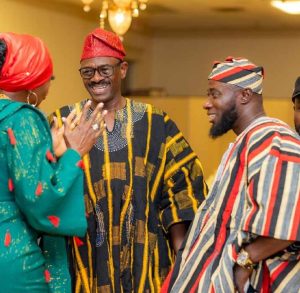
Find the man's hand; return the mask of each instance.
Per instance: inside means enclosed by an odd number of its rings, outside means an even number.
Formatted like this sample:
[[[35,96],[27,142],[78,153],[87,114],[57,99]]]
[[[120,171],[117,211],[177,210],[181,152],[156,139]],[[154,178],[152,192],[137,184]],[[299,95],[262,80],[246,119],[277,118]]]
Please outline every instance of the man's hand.
[[[190,223],[184,222],[180,223],[173,224],[169,229],[170,239],[170,241],[172,246],[175,252],[176,255],[178,251],[179,250],[184,239],[187,231],[188,229],[188,224]]]
[[[246,269],[236,264],[234,267],[233,271],[234,275],[234,281],[237,292],[242,293],[246,292],[245,291],[244,289],[247,281],[248,281],[251,275],[253,270]]]
[[[261,236],[256,238],[253,242],[243,248],[248,252],[249,256],[253,263],[258,263],[281,251],[294,242],[287,240],[282,240],[269,237],[263,237]],[[252,272],[253,271],[242,267],[236,264],[234,268],[234,281],[238,292],[244,292],[244,287]]]

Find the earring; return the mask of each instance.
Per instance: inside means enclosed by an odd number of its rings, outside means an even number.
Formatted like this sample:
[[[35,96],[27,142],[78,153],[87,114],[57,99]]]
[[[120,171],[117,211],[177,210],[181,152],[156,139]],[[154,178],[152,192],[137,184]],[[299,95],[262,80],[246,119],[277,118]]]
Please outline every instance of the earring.
[[[27,100],[27,104],[32,105],[30,106],[36,107],[38,103],[38,97],[36,93],[32,91],[28,91],[28,94],[26,100]],[[34,104],[30,103],[30,95],[33,95],[35,98],[35,102]]]

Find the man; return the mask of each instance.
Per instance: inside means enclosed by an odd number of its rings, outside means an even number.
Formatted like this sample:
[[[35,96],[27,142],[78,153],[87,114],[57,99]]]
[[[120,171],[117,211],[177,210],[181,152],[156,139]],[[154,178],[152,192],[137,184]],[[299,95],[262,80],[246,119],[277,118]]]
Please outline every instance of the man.
[[[121,94],[121,82],[126,76],[128,65],[124,60],[125,52],[120,39],[114,34],[101,29],[96,29],[86,37],[79,70],[84,84],[90,95],[93,109],[99,103],[104,103],[104,107],[108,112],[105,119],[107,130],[99,140],[84,161],[86,187],[85,192],[85,199],[88,224],[88,232],[85,238],[74,238],[71,244],[72,272],[75,292],[158,292],[162,282],[169,270],[175,253],[179,249],[190,221],[194,218],[194,214],[206,194],[206,185],[203,179],[202,167],[197,157],[171,119],[163,112],[151,106],[124,98]],[[75,107],[79,110],[85,104],[86,100],[71,107],[65,107],[55,113],[58,117],[67,116],[71,109]]]
[[[295,86],[294,91],[292,95],[292,99],[294,106],[294,121],[295,129],[300,136],[300,77],[298,77],[295,83]]]
[[[236,292],[300,292],[300,253],[290,245],[300,238],[300,156],[300,141],[296,134],[283,122],[265,116],[262,99],[263,68],[255,65],[246,59],[229,57],[223,62],[216,62],[209,77],[208,99],[204,106],[212,125],[209,133],[214,139],[232,129],[237,136],[235,142],[230,145],[221,162],[214,182],[209,194],[198,210],[188,236],[177,256],[175,265],[163,287],[162,292]]]

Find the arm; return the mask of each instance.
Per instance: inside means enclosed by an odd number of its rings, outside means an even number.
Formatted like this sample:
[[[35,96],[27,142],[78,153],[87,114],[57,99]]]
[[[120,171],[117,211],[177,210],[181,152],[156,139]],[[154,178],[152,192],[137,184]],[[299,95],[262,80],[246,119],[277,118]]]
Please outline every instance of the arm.
[[[163,190],[161,202],[161,216],[163,228],[168,235],[175,254],[179,249],[184,239],[190,223],[193,219],[199,205],[204,199],[207,193],[207,187],[204,181],[202,167],[199,160],[172,120],[166,120],[166,129],[168,140],[166,144],[166,161],[165,166]]]
[[[187,222],[181,222],[183,223],[178,223],[174,224],[169,228],[170,240],[172,246],[175,252],[176,255],[181,246],[186,234],[190,222],[186,223]]]
[[[247,158],[251,158],[248,163],[248,167],[249,185],[247,191],[247,207],[241,229],[246,232],[254,234],[258,236],[254,241],[249,244],[245,244],[243,248],[248,254],[253,263],[258,263],[268,259],[277,253],[282,251],[295,241],[299,241],[299,234],[297,234],[299,226],[299,213],[297,213],[297,203],[299,203],[299,176],[300,172],[299,155],[300,147],[298,139],[288,131],[285,134],[282,128],[279,133],[274,128],[268,130],[269,141],[265,135],[260,137],[261,141],[258,141],[256,135],[254,140],[250,139],[251,147]],[[246,281],[251,276],[251,270],[246,270],[236,265],[235,268],[235,281],[238,288],[241,291]],[[268,262],[265,261],[259,265],[268,266]],[[263,142],[265,147],[260,147]]]
[[[281,251],[286,248],[293,243],[293,241],[283,240],[273,238],[265,237],[259,237],[250,244],[243,248],[248,252],[249,256],[253,263],[257,263]],[[238,292],[244,292],[244,287],[252,272],[252,270],[244,268],[236,264],[234,270],[234,276],[235,282]]]
[[[11,134],[15,139],[15,144],[8,143],[7,151],[8,165],[8,171],[13,188],[11,191],[19,208],[25,216],[29,224],[37,230],[54,234],[69,235],[84,235],[86,228],[86,223],[84,211],[83,188],[83,175],[79,165],[77,165],[80,160],[80,155],[75,151],[69,148],[56,163],[53,159],[52,144],[50,131],[46,121],[39,113],[27,108],[23,108],[12,117]]]

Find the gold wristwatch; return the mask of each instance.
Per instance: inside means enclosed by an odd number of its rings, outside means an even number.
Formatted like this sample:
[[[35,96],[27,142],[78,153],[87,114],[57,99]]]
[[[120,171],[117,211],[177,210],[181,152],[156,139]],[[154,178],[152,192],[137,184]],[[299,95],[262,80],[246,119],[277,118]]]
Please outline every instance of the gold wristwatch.
[[[242,248],[238,254],[236,262],[238,265],[246,269],[251,270],[255,268],[256,264],[254,263],[253,262],[249,256],[248,252]]]

